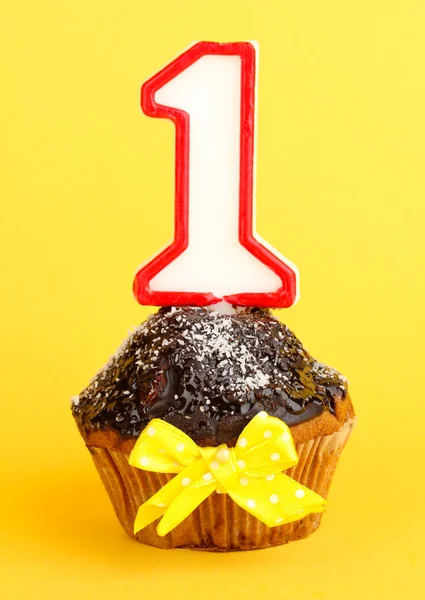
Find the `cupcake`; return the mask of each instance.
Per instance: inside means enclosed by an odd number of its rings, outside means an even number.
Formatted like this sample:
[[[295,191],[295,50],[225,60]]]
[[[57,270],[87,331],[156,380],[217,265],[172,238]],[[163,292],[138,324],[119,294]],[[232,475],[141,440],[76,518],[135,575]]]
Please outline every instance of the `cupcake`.
[[[223,551],[265,548],[304,538],[317,529],[322,516],[323,504],[310,514],[300,509],[289,519],[277,519],[273,526],[256,517],[254,511],[237,501],[219,485],[185,518],[165,535],[159,531],[157,520],[138,530],[135,523],[139,509],[176,477],[175,473],[138,468],[131,456],[142,439],[153,420],[167,423],[189,438],[200,450],[215,448],[225,459],[241,440],[242,431],[262,414],[289,432],[297,458],[284,473],[298,484],[297,498],[309,490],[315,498],[326,498],[337,462],[353,426],[355,417],[345,378],[339,373],[312,358],[295,335],[266,309],[247,309],[228,314],[201,307],[162,308],[135,330],[85,390],[72,400],[72,412],[80,432],[90,452],[120,522],[127,533],[141,542],[163,548],[188,548]],[[214,473],[207,470],[205,478],[213,479]],[[270,502],[276,502],[277,494],[270,494]]]

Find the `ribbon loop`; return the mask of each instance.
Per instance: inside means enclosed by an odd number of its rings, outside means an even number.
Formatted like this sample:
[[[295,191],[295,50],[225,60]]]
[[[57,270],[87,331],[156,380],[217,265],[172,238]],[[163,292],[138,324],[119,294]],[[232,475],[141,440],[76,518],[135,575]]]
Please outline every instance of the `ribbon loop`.
[[[253,476],[262,477],[283,471],[297,464],[298,459],[293,439],[288,426],[282,420],[269,416],[264,410],[253,418],[240,435],[236,444],[237,459],[246,463],[246,472]]]
[[[141,433],[132,451],[129,461],[132,466],[145,470],[164,473],[179,473],[185,467],[189,465],[200,456],[200,448],[183,432],[165,421],[158,419],[154,419],[150,423]]]

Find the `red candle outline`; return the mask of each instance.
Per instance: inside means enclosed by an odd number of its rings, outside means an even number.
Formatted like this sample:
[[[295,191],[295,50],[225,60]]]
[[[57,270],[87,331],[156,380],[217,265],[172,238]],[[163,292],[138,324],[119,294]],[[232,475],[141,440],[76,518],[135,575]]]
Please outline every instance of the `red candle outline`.
[[[285,308],[295,303],[297,292],[297,276],[296,272],[257,240],[253,234],[253,178],[255,103],[255,83],[256,71],[255,48],[248,42],[225,43],[207,42],[199,42],[191,47],[143,84],[141,91],[141,106],[144,113],[149,117],[170,119],[175,125],[176,133],[175,166],[175,195],[174,238],[173,242],[139,270],[135,277],[133,287],[134,294],[138,302],[143,305],[162,306],[177,306],[182,305],[207,306],[224,300],[231,304],[241,306]],[[189,292],[155,291],[150,289],[150,283],[153,278],[187,249],[189,242],[189,162],[190,118],[186,111],[157,104],[154,98],[156,92],[204,55],[238,55],[241,59],[241,125],[240,158],[239,221],[238,235],[240,244],[261,262],[272,270],[281,279],[282,285],[276,292],[242,293],[217,297],[213,293]]]

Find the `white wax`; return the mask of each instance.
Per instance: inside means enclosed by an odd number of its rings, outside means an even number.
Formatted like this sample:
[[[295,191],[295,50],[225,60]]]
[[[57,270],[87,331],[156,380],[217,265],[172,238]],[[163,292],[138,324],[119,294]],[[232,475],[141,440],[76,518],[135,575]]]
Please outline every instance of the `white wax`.
[[[204,56],[157,92],[155,98],[158,103],[185,110],[190,116],[189,203],[189,248],[151,281],[151,289],[157,291],[174,291],[211,292],[218,296],[246,292],[261,292],[274,291],[280,286],[280,280],[270,269],[261,263],[239,244],[238,237],[240,112],[240,83],[241,61],[238,56]]]
[[[153,291],[165,291],[210,292],[219,297],[239,293],[262,292],[275,292],[281,285],[281,281],[271,269],[263,264],[240,245],[238,238],[238,216],[239,204],[241,109],[241,60],[239,56],[207,55],[200,59],[156,92],[155,99],[157,103],[186,111],[190,118],[189,193],[189,248],[151,280],[150,286]],[[295,270],[294,266],[276,251],[265,244],[271,251]],[[255,232],[254,222],[254,236],[264,243]]]

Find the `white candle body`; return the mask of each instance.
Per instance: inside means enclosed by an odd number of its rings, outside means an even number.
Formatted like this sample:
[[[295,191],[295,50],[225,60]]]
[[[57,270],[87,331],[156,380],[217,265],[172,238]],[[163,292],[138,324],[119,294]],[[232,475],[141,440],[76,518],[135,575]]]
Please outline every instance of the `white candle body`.
[[[186,111],[190,118],[189,181],[189,248],[151,280],[150,286],[153,291],[211,292],[217,297],[241,293],[258,292],[274,292],[282,285],[278,276],[240,245],[238,238],[241,114],[241,60],[239,56],[222,56],[208,55],[201,58],[156,92],[155,101],[164,106],[176,108]],[[285,263],[289,262],[273,250]]]

